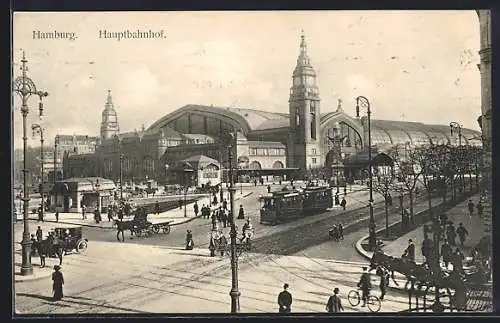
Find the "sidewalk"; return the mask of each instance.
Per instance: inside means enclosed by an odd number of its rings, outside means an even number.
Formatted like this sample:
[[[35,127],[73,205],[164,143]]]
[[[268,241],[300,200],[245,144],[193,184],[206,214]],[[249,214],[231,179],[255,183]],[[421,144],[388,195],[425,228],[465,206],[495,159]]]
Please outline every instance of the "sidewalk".
[[[464,254],[467,258],[467,251],[477,244],[484,234],[484,228],[482,219],[475,215],[471,218],[468,214],[467,204],[469,199],[477,201],[480,195],[474,195],[471,197],[456,205],[447,211],[448,220],[453,221],[456,228],[461,221],[469,233],[463,247]],[[421,246],[423,239],[423,225],[413,230],[383,246],[382,249],[385,253],[394,257],[401,257],[408,244],[408,240],[412,239],[416,248],[416,263],[423,263],[423,257],[421,254]],[[368,236],[365,236],[358,240],[355,247],[359,254],[369,261],[374,253],[364,250],[362,243],[367,240]],[[401,274],[395,272],[395,276],[398,286],[391,285],[390,288],[402,289],[405,285],[407,279]],[[426,209],[427,202],[418,205],[415,209],[415,215]],[[435,206],[437,201],[433,201]],[[400,221],[393,222],[390,225]],[[376,232],[384,230],[382,229]],[[457,243],[459,242],[457,237]]]
[[[92,227],[107,229],[113,228],[113,221],[108,221],[107,214],[102,214],[102,221],[98,224],[96,224],[92,213],[87,213],[87,219],[82,219],[82,213],[59,213],[59,221],[56,223],[55,213],[49,212],[45,213],[44,221],[61,224],[58,226],[70,225],[74,225]],[[149,214],[148,219],[150,222],[155,223],[171,221],[171,225],[177,225],[191,221],[195,219],[193,208],[195,202],[186,204],[186,218],[184,215],[184,207],[180,208],[175,208],[158,214]],[[206,196],[197,201],[199,208],[201,208],[203,204],[210,204],[210,197]],[[243,192],[243,194],[237,191],[235,198],[236,201],[250,195],[254,192]],[[38,214],[30,214],[29,217],[31,221],[38,221]],[[18,216],[17,220],[22,222],[22,216]]]
[[[461,222],[469,233],[464,244],[464,248],[460,248],[466,257],[470,251],[480,240],[484,234],[484,228],[482,219],[475,214],[471,217],[469,216],[467,204],[469,200],[465,200],[446,212],[449,221],[453,221],[455,228],[456,229]],[[417,263],[422,263],[424,259],[421,253],[421,245],[424,238],[423,228],[420,227],[393,241],[383,248],[384,252],[395,257],[399,257],[402,255],[408,244],[408,239],[412,239],[416,248],[416,255],[415,259]],[[472,198],[473,201],[478,201],[480,195],[474,195]],[[458,235],[456,241],[458,245],[459,243]]]

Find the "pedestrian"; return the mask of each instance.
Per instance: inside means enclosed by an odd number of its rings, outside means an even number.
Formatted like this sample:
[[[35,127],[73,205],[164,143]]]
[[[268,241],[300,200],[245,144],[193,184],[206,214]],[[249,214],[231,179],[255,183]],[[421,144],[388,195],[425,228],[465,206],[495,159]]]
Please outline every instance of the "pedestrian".
[[[256,188],[257,184],[257,179],[254,179],[254,185]]]
[[[81,208],[82,210],[82,220],[83,220],[87,219],[86,212],[86,207],[83,203]]]
[[[156,201],[155,204],[155,213],[157,216],[160,212],[160,206],[159,201]]]
[[[285,283],[283,287],[283,291],[279,293],[278,298],[279,312],[282,313],[290,313],[291,311],[292,300],[292,296],[289,291],[288,293],[289,284]]]
[[[31,239],[30,237],[31,245],[31,249],[30,247],[31,252],[30,255],[30,260],[32,256],[36,256],[37,252],[37,249],[38,243],[35,237],[35,234],[31,234]]]
[[[36,231],[36,238],[38,242],[41,242],[43,238],[43,232],[40,226],[39,225]]]
[[[474,210],[475,206],[471,199],[470,199],[467,205],[468,207],[470,217],[471,216],[473,215]]]
[[[107,212],[108,222],[111,222],[113,219],[113,211],[110,209],[109,208]]]
[[[424,240],[422,242],[421,251],[422,255],[425,259],[425,263],[429,263],[431,250],[432,241],[429,238],[427,234],[424,236]]]
[[[227,201],[228,200],[224,199],[223,198],[222,205],[223,210],[227,210]]]
[[[442,246],[441,247],[441,251],[442,259],[444,263],[446,269],[448,268],[449,264],[452,260],[452,249],[447,240],[444,240],[444,242]]]
[[[335,205],[339,205],[340,203],[340,201],[338,193],[336,193],[335,196],[334,200],[335,198]]]
[[[191,230],[187,230],[186,237],[186,243],[185,250],[192,250],[194,247],[193,236]]]
[[[213,230],[216,229],[217,221],[216,217],[215,212],[213,212],[211,217],[212,223],[212,228]]]
[[[381,294],[379,298],[381,300],[383,300],[386,293],[386,289],[389,283],[389,279],[390,277],[388,271],[385,270],[381,268],[380,272],[379,273],[380,280],[379,287]]]
[[[100,213],[98,209],[96,208],[94,211],[94,219],[97,225],[98,224],[99,224],[101,220]]]
[[[477,210],[477,212],[478,216],[482,216],[483,214],[483,206],[481,201],[479,201],[476,206]]]
[[[460,242],[460,246],[463,247],[464,245],[465,239],[466,241],[466,236],[469,234],[467,230],[463,225],[463,223],[459,223],[459,227],[457,228],[456,232],[459,237]]]
[[[271,187],[268,183],[267,188],[267,192],[268,194],[271,193]]]
[[[225,228],[226,228],[228,223],[228,215],[227,210],[223,209],[220,210],[222,223],[224,227]]]
[[[346,201],[345,197],[343,197],[340,204],[345,212],[346,209]]]
[[[59,220],[59,212],[57,209],[55,213],[56,221],[57,223]]]
[[[338,242],[339,240],[339,234],[338,229],[336,225],[333,225],[332,230],[334,240]]]
[[[54,273],[52,274],[53,288],[53,300],[56,301],[61,300],[63,297],[63,291],[64,279],[63,275],[60,271],[61,267],[58,265],[56,265],[52,268],[54,268]]]
[[[461,252],[459,248],[456,248],[455,252],[453,253],[452,258],[453,270],[460,274],[464,273],[463,272],[463,261],[465,258],[464,254]]]
[[[334,295],[330,296],[326,305],[326,311],[329,313],[334,313],[344,311],[344,309],[341,303],[341,300],[338,294],[339,294],[339,288],[334,288]]]
[[[44,268],[46,264],[45,260],[47,251],[43,249],[43,243],[41,242],[36,242],[38,256],[40,257],[40,267],[43,268]]]
[[[199,207],[197,203],[197,202],[196,200],[193,206],[193,208],[195,215],[196,218],[197,216],[199,211]]]
[[[240,219],[244,219],[245,217],[245,213],[243,207],[243,205],[240,205],[238,216],[237,218]]]
[[[179,209],[182,209],[183,203],[183,202],[180,198],[178,204],[179,205]]]
[[[415,262],[415,246],[411,238],[408,241],[408,245],[405,251],[405,258],[409,261]]]
[[[210,253],[210,257],[214,257],[215,255],[215,245],[212,237],[210,240],[209,249]]]
[[[456,232],[452,221],[448,222],[448,226],[446,232],[446,238],[451,246],[456,246],[456,240],[455,242],[456,236]]]
[[[338,231],[339,237],[340,240],[344,240],[343,229],[343,227],[341,223],[339,223],[337,227],[338,227]]]

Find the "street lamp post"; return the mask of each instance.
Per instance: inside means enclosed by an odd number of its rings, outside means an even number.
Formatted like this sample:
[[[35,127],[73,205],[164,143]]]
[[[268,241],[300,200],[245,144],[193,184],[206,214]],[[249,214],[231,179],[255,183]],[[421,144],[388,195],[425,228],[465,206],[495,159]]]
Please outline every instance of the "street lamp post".
[[[123,172],[122,168],[123,168],[122,164],[123,164],[124,155],[122,154],[120,154],[119,159],[119,174],[120,192],[120,199],[123,203]]]
[[[229,179],[230,207],[231,213],[230,222],[231,228],[230,232],[231,248],[231,260],[232,282],[232,287],[230,292],[231,300],[231,313],[238,313],[240,309],[239,300],[240,293],[238,289],[238,266],[236,250],[236,241],[237,235],[235,221],[235,209],[234,196],[236,190],[234,186],[233,167],[232,158],[233,160],[232,150],[236,136],[232,132],[231,137],[231,142],[228,148]]]
[[[369,171],[369,210],[370,214],[369,223],[369,249],[374,250],[376,246],[376,242],[375,221],[373,211],[373,186],[372,165],[371,142],[371,128],[370,119],[371,113],[369,100],[363,96],[358,96],[356,99],[356,114],[359,118],[360,108],[366,108],[367,112],[368,140],[368,149]]]
[[[16,94],[20,95],[22,102],[21,109],[23,124],[23,192],[23,238],[21,243],[22,247],[22,256],[21,275],[31,275],[33,272],[30,256],[31,250],[31,244],[28,217],[29,200],[27,177],[28,170],[27,167],[27,128],[26,126],[27,116],[29,112],[28,99],[31,95],[38,95],[40,100],[39,105],[39,115],[43,116],[43,107],[42,98],[48,96],[48,93],[43,91],[37,91],[35,84],[26,74],[27,70],[25,54],[23,50],[21,72],[22,70],[22,76],[17,77],[14,81],[13,87]]]
[[[44,143],[44,132],[43,127],[39,124],[33,124],[32,126],[33,136],[37,135],[36,134],[40,135],[40,151],[41,159],[40,157],[41,163],[41,182],[40,186],[41,206],[41,215],[40,215],[42,222],[44,218],[44,213],[45,209],[44,204],[44,151],[43,147]]]

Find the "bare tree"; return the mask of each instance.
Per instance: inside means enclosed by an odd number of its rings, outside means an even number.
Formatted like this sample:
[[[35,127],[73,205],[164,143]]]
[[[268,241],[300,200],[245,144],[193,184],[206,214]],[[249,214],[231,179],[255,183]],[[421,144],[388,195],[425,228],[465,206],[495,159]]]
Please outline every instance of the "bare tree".
[[[419,157],[421,153],[421,150],[410,149],[409,147],[405,146],[404,151],[401,151],[401,147],[395,146],[390,153],[395,165],[398,170],[397,179],[401,184],[398,188],[400,191],[408,193],[410,206],[409,205],[411,223],[414,224],[414,202],[417,186],[422,174],[422,167],[420,167]]]
[[[389,215],[388,209],[392,202],[392,198],[390,194],[391,191],[394,191],[394,179],[395,181],[394,164],[390,165],[380,165],[373,168],[374,181],[373,182],[373,189],[384,197],[385,204],[386,234],[386,238],[389,233],[388,213]]]

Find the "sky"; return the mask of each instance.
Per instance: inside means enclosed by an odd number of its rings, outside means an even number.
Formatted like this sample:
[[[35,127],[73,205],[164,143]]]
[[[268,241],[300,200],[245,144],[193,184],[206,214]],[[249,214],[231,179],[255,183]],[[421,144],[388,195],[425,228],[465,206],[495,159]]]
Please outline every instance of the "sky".
[[[126,131],[147,127],[161,117],[187,104],[195,104],[258,109],[288,114],[288,99],[292,73],[299,53],[300,35],[303,29],[312,65],[317,72],[322,113],[335,111],[341,98],[344,111],[354,116],[355,98],[361,94],[370,100],[373,119],[412,121],[434,124],[448,124],[454,120],[467,128],[479,130],[476,119],[480,114],[480,75],[477,66],[479,62],[479,22],[474,10],[460,11],[291,11],[243,12],[123,12],[15,13],[13,21],[13,76],[20,76],[19,64],[24,50],[28,61],[28,75],[40,90],[48,91],[49,96],[44,99],[44,118],[38,119],[38,96],[29,98],[28,124],[42,123],[46,140],[52,144],[56,134],[79,134],[98,135],[108,89],[111,91],[121,130]],[[164,37],[153,39],[107,39],[98,37],[105,32],[121,32],[126,30],[163,32]],[[22,122],[19,96],[14,93],[12,110],[14,147],[22,147]],[[76,39],[39,39],[33,36],[39,32],[75,33]],[[39,141],[28,132],[28,143],[33,146]]]

